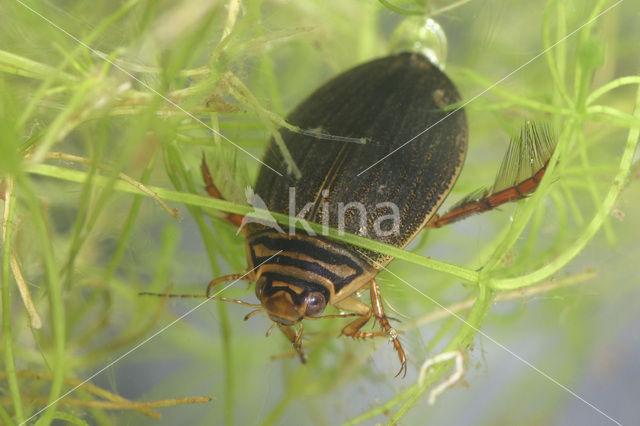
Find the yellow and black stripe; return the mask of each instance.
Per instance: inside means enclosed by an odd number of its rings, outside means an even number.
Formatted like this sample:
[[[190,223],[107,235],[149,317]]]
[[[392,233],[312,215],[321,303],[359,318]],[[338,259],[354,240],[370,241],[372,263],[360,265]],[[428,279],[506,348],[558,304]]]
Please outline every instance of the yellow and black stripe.
[[[261,265],[257,271],[258,277],[267,277],[268,285],[264,287],[266,297],[280,290],[286,290],[296,305],[303,302],[305,296],[313,291],[321,292],[329,303],[333,303],[353,293],[373,278],[375,272],[366,262],[335,242],[300,234],[291,235],[270,231],[250,235],[248,243],[249,255],[253,265]]]

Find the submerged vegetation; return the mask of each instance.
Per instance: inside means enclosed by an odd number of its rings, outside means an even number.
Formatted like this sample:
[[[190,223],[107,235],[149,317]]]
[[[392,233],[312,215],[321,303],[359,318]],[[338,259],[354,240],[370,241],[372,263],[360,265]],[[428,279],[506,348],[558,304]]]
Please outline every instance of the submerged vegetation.
[[[634,299],[633,254],[610,260],[635,244],[638,166],[634,156],[640,133],[640,74],[633,4],[590,0],[531,2],[302,1],[286,3],[264,0],[129,2],[79,2],[65,9],[46,2],[10,2],[0,18],[0,197],[2,201],[2,339],[0,420],[5,425],[60,419],[73,424],[141,423],[146,418],[178,422],[272,423],[350,423],[423,419],[459,422],[467,404],[475,422],[508,421],[515,413],[551,423],[574,397],[559,386],[576,387],[598,342],[612,343],[592,315],[603,305]],[[406,380],[393,379],[397,365],[392,348],[384,340],[363,342],[335,338],[345,323],[337,319],[307,325],[308,365],[301,365],[282,336],[263,337],[271,322],[259,315],[244,323],[245,308],[204,301],[140,297],[139,291],[203,294],[211,277],[246,270],[244,242],[233,228],[219,220],[224,212],[247,214],[244,193],[253,181],[266,143],[282,127],[292,128],[282,117],[320,83],[353,65],[389,53],[391,33],[405,18],[431,12],[448,36],[446,71],[464,96],[470,127],[468,161],[446,205],[451,205],[496,176],[503,151],[526,119],[549,123],[557,147],[539,190],[516,205],[427,233],[405,251],[353,235],[331,234],[337,239],[397,258],[379,277],[383,296],[407,347],[411,365]],[[521,371],[505,373],[488,361],[496,352],[522,352],[512,345],[545,342],[544,355],[514,357]],[[198,167],[204,152],[228,202],[205,195]],[[253,289],[239,283],[224,293],[230,297],[253,299]],[[620,307],[608,327],[619,333],[631,314]],[[578,406],[592,417],[609,416],[587,405]],[[524,401],[536,392],[536,410]],[[485,376],[501,378],[490,387]],[[476,397],[487,407],[471,406]]]

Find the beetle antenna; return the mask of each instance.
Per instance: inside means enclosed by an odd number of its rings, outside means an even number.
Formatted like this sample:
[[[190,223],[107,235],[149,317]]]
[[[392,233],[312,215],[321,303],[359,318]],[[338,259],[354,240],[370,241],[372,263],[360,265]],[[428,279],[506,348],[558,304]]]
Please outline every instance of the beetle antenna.
[[[224,282],[234,280],[252,280],[252,277],[245,274],[232,274],[220,277],[213,280],[207,285],[206,295],[198,294],[176,294],[166,293],[144,292],[139,292],[138,295],[145,296],[153,296],[169,298],[200,298],[213,299],[221,301],[233,303],[256,308],[261,308],[262,304],[255,304],[236,299],[229,298],[225,297],[211,296],[211,290],[217,285]]]
[[[224,297],[212,296],[208,296],[200,294],[176,294],[166,293],[144,292],[139,292],[138,295],[141,296],[153,296],[169,298],[182,298],[211,299],[227,302],[239,304],[245,306],[257,308],[261,308],[263,305],[250,303],[241,300]]]
[[[255,308],[262,308],[262,304],[257,304],[246,302],[241,300],[228,298],[224,297],[214,297],[210,296],[209,298],[216,300],[233,303]]]
[[[152,296],[170,298],[206,298],[206,296],[201,294],[178,294],[166,293],[146,292],[139,292],[138,295],[141,296]]]
[[[339,314],[333,314],[320,316],[312,317],[305,317],[305,319],[318,320],[332,318],[343,318],[347,317],[360,316],[360,314],[354,313],[341,313]]]

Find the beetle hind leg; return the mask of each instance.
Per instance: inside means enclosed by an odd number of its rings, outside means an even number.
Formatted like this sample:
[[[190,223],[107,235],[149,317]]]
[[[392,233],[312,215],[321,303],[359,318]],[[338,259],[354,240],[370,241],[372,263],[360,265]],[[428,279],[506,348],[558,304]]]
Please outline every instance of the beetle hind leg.
[[[535,192],[542,180],[555,149],[555,144],[550,129],[546,126],[539,126],[528,121],[523,127],[518,138],[513,139],[506,153],[492,188],[473,192],[445,213],[441,215],[435,214],[425,226],[427,228],[438,228],[463,219],[471,215],[492,210],[503,204],[523,199]]]
[[[406,355],[398,337],[398,333],[396,329],[391,326],[383,308],[382,300],[378,286],[374,279],[370,285],[371,307],[353,298],[347,298],[340,302],[335,304],[336,307],[358,313],[360,316],[355,320],[345,326],[342,331],[342,334],[349,337],[358,338],[388,337],[392,342],[400,360],[401,366],[396,376],[398,376],[402,373],[406,376]],[[373,332],[359,331],[369,320],[372,316],[380,325],[383,331]]]

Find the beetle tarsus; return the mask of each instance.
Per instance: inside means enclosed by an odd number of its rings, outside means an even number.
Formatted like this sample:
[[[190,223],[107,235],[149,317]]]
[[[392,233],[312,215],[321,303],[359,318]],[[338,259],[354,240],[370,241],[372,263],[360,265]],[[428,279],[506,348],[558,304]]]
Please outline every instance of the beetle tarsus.
[[[396,376],[397,377],[404,371],[403,378],[406,374],[407,369],[406,364],[406,355],[398,337],[398,331],[390,325],[388,318],[384,311],[381,295],[377,283],[373,279],[370,286],[371,307],[358,318],[344,327],[341,334],[355,339],[360,338],[388,337],[393,344],[399,358],[401,364],[401,368]],[[370,319],[373,315],[374,321],[378,322],[383,331],[373,332],[374,331],[365,332],[360,330]]]
[[[303,328],[301,323],[300,328],[297,334],[294,330],[292,326],[285,326],[278,323],[278,327],[289,340],[292,344],[298,355],[300,359],[301,363],[306,364],[307,360],[306,354],[302,348],[302,342]]]

